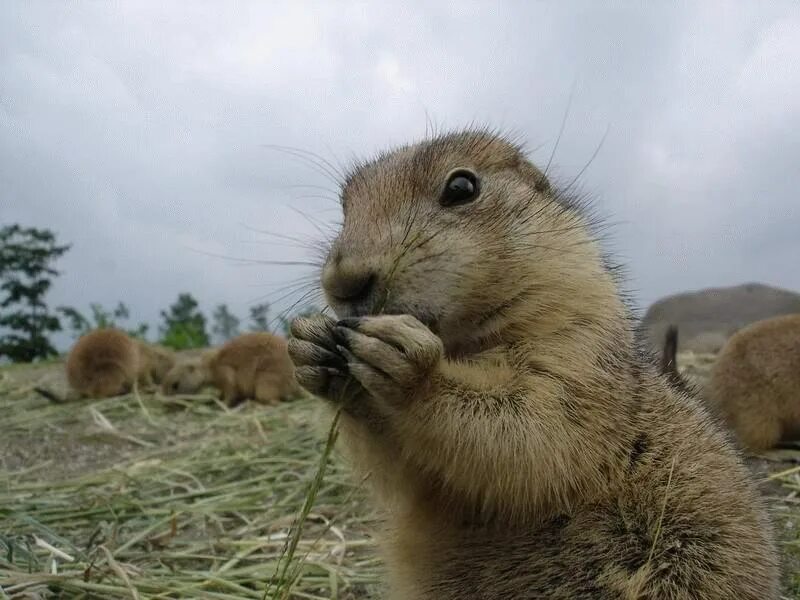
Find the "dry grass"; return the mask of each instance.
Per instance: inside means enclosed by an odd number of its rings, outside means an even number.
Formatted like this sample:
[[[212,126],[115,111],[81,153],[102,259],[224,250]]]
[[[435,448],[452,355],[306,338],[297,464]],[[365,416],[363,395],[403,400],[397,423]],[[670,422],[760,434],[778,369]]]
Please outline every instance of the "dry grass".
[[[319,411],[319,402],[303,399],[274,408],[249,405],[228,411],[210,396],[185,397],[169,402],[157,395],[144,394],[55,406],[33,393],[33,385],[60,386],[58,366],[0,368],[0,598],[114,598],[304,599],[376,597],[382,569],[370,534],[376,523],[361,489],[334,452],[328,456],[325,438],[331,415]],[[800,471],[795,456],[782,456],[759,462],[781,537],[785,560],[785,598],[800,598]],[[681,368],[702,384],[714,356],[680,355]]]
[[[169,403],[159,396],[143,394],[67,405],[54,405],[32,393],[32,384],[7,375],[0,383],[0,458],[0,598],[271,598],[279,594],[288,598],[356,598],[369,596],[381,576],[371,537],[373,517],[363,503],[363,493],[334,454],[326,462],[326,471],[297,542],[295,560],[280,564],[291,526],[302,509],[325,445],[318,423],[318,403],[306,398],[274,408],[250,406],[230,411],[207,396],[187,397]]]

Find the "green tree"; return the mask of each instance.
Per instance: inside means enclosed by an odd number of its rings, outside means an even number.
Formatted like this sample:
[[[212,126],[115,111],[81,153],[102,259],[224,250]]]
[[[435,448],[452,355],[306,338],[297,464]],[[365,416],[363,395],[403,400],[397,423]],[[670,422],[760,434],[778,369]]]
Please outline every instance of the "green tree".
[[[130,312],[126,304],[120,301],[113,310],[105,310],[100,303],[90,303],[90,317],[86,317],[74,307],[62,306],[57,309],[67,321],[75,339],[94,329],[101,328],[113,327],[125,330],[129,335],[145,340],[149,327],[145,322],[132,329],[128,329],[122,322],[130,320]]]
[[[209,345],[209,340],[206,328],[206,317],[199,309],[197,300],[190,293],[180,293],[175,303],[169,307],[168,311],[161,311],[163,322],[160,332],[162,337],[161,344],[175,349],[183,349],[204,347]]]
[[[212,315],[213,321],[212,332],[223,342],[227,341],[239,334],[239,329],[240,319],[230,312],[226,304],[219,304],[216,308]]]
[[[270,305],[267,303],[262,303],[250,307],[250,320],[251,324],[250,326],[253,331],[269,331],[269,315]]]
[[[49,334],[61,330],[59,318],[49,311],[44,299],[51,287],[53,279],[60,274],[53,267],[53,263],[70,249],[70,245],[58,245],[54,233],[48,229],[24,228],[16,224],[0,228],[0,310],[0,331],[6,331],[0,338],[0,356],[5,356],[13,362],[29,362],[58,354],[49,339]]]

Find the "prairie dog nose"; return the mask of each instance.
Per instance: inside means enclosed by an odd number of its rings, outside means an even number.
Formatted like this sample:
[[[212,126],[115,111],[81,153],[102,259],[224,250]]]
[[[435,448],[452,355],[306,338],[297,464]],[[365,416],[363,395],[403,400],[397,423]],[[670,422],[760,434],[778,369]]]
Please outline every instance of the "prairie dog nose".
[[[334,301],[353,305],[366,303],[373,295],[377,286],[378,278],[377,272],[365,264],[344,260],[329,263],[323,271],[322,283],[325,290]]]

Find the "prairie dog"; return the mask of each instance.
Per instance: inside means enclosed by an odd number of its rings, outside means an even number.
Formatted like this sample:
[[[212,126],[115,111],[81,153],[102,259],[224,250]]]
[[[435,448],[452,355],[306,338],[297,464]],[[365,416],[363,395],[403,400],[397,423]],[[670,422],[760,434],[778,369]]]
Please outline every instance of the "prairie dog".
[[[734,432],[745,449],[753,451],[766,450],[783,441],[800,439],[800,314],[793,314],[759,321],[743,328],[730,337],[712,366],[711,375],[705,389],[705,397],[722,416]]]
[[[162,391],[165,395],[184,394],[193,394],[199,392],[202,388],[212,385],[210,368],[209,364],[216,354],[217,350],[208,350],[201,355],[188,358],[181,358],[176,363],[166,374],[162,383]]]
[[[340,190],[344,219],[321,271],[321,285],[340,322],[322,315],[294,320],[289,348],[300,384],[342,410],[342,437],[357,468],[367,473],[386,516],[385,551],[391,597],[404,600],[509,599],[778,599],[778,563],[769,520],[747,471],[730,442],[693,397],[670,384],[634,342],[633,321],[620,296],[612,268],[607,267],[581,204],[553,188],[517,145],[486,131],[464,131],[401,147],[355,167]]]
[[[150,344],[141,341],[137,341],[139,345],[140,359],[140,371],[146,384],[160,384],[163,380],[169,370],[173,367],[176,362],[176,357],[172,351],[160,345]]]
[[[135,380],[143,386],[149,386],[158,381],[161,375],[171,366],[172,356],[168,351],[132,338],[123,331],[113,328],[104,328],[94,330],[79,338],[69,353],[66,363],[66,370],[68,382],[76,395],[93,398],[109,397],[126,393],[130,391]]]
[[[294,375],[294,367],[288,355],[286,339],[268,333],[261,332],[243,334],[234,338],[217,349],[209,351],[200,357],[180,362],[165,377],[163,388],[164,394],[195,393],[206,385],[212,385],[220,391],[224,402],[230,406],[234,406],[249,398],[261,403],[272,404],[287,399],[299,391]]]

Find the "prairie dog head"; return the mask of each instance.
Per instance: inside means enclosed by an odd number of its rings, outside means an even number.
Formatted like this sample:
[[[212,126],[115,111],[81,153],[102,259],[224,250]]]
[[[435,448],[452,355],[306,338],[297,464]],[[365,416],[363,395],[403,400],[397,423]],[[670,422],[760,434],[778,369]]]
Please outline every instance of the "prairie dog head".
[[[442,339],[449,353],[512,333],[520,323],[546,319],[547,327],[557,331],[563,320],[586,319],[582,312],[594,290],[607,301],[610,289],[596,290],[610,282],[581,211],[554,193],[542,172],[527,160],[518,146],[487,131],[468,131],[443,136],[394,150],[356,167],[342,187],[343,227],[332,243],[322,271],[322,283],[328,302],[340,318],[373,314],[411,314],[432,328]]]
[[[167,374],[175,364],[176,360],[174,354],[169,350],[163,347],[139,341],[138,343],[140,360],[145,368],[149,370],[156,382],[162,382]]]
[[[210,371],[208,363],[209,359],[205,356],[184,359],[179,362],[168,371],[164,377],[162,385],[162,391],[165,395],[184,394],[191,394],[199,392],[204,386],[210,383]]]

